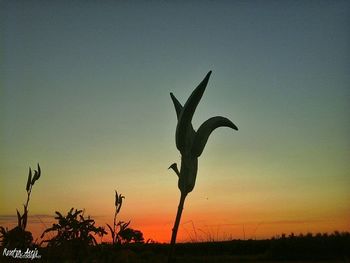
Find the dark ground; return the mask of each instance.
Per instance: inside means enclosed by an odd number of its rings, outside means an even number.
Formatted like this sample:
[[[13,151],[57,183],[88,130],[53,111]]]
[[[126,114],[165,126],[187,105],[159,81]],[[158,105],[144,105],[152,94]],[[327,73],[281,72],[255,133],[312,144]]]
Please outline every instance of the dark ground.
[[[262,262],[266,263],[277,262],[292,262],[296,263],[309,262],[321,262],[325,263],[336,262],[350,262],[350,233],[329,235],[317,235],[295,236],[291,235],[287,237],[283,236],[277,239],[261,240],[238,240],[218,242],[190,243],[177,244],[176,249],[176,254],[177,262],[201,262],[208,263],[216,262],[220,263],[233,262]],[[162,263],[167,261],[167,254],[169,250],[169,244],[163,244],[154,243],[146,244],[128,244],[120,246],[113,246],[110,244],[102,244],[92,247],[84,247],[75,242],[74,244],[66,244],[60,247],[53,247],[39,248],[40,260],[14,260],[8,257],[2,256],[3,248],[1,250],[0,262],[122,262],[134,263],[143,262],[147,262]]]

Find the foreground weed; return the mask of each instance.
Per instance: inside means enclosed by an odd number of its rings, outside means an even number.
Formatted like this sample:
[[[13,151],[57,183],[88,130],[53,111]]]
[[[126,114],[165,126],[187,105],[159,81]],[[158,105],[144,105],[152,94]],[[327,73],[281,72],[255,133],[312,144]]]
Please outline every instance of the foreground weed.
[[[143,234],[141,231],[132,229],[133,228],[129,228],[129,225],[131,221],[127,222],[125,222],[121,221],[117,222],[117,217],[121,209],[123,203],[123,199],[126,197],[122,195],[115,191],[115,210],[113,223],[113,227],[110,226],[112,225],[106,224],[108,227],[110,231],[112,238],[112,244],[121,244],[134,242],[137,243],[143,243],[144,241]]]
[[[22,248],[27,247],[32,244],[33,238],[32,233],[26,230],[28,218],[28,208],[31,195],[32,189],[36,181],[40,178],[41,174],[41,169],[39,164],[37,164],[37,170],[34,170],[34,175],[30,167],[26,186],[27,198],[25,203],[23,206],[23,215],[16,208],[18,222],[16,227],[10,230],[1,226],[0,227],[0,237],[2,246],[10,248]]]
[[[56,236],[50,239],[42,241],[42,243],[46,243],[50,246],[58,247],[70,243],[78,243],[82,246],[96,245],[97,242],[94,235],[104,236],[102,235],[107,234],[103,228],[103,227],[95,227],[95,221],[88,216],[87,218],[84,217],[83,210],[79,210],[71,208],[65,217],[58,211],[55,212],[57,216],[55,218],[58,222],[51,227],[45,230],[41,236],[42,239],[46,233],[53,231],[57,233]]]

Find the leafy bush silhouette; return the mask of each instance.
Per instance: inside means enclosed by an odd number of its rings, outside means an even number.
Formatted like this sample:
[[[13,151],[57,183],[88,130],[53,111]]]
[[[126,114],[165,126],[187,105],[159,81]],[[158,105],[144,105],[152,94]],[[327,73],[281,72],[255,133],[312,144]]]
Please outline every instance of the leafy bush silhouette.
[[[116,244],[139,243],[143,243],[144,241],[143,235],[141,231],[132,229],[128,227],[130,223],[130,221],[126,223],[127,222],[119,221],[117,224],[117,216],[119,213],[121,209],[123,203],[123,199],[126,197],[120,194],[115,190],[115,211],[113,223],[113,227],[111,227],[108,223],[106,224],[108,227],[110,231],[112,238],[112,245]]]
[[[45,257],[52,258],[56,261],[61,261],[69,259],[79,262],[88,258],[91,253],[91,247],[98,244],[94,236],[95,235],[102,236],[106,233],[103,227],[95,227],[95,221],[89,217],[85,218],[82,210],[71,208],[65,217],[60,212],[56,211],[56,215],[55,219],[57,219],[58,223],[54,223],[51,227],[45,230],[41,236],[42,239],[47,233],[56,232],[56,236],[50,239],[44,240],[40,244],[46,243],[47,244]]]
[[[2,246],[8,248],[12,249],[17,248],[25,248],[31,246],[33,239],[32,233],[28,231],[26,231],[20,227],[18,226],[10,230],[1,226],[0,227],[0,236],[2,244]]]
[[[119,235],[122,241],[123,241],[126,243],[144,243],[144,239],[143,234],[141,231],[132,229],[133,228],[127,228],[120,232],[119,231]]]
[[[0,237],[1,243],[3,247],[12,248],[23,248],[28,247],[32,245],[33,239],[32,232],[26,231],[28,216],[28,208],[32,189],[36,181],[40,178],[41,174],[41,169],[39,163],[37,165],[37,170],[34,170],[34,176],[30,167],[26,186],[27,198],[26,203],[23,205],[24,209],[22,216],[19,211],[16,209],[17,215],[18,223],[16,227],[10,230],[1,226],[0,227]]]
[[[65,245],[69,243],[78,244],[81,246],[97,245],[97,242],[93,234],[101,236],[107,234],[103,227],[95,227],[95,221],[89,217],[84,219],[83,210],[79,210],[71,208],[67,215],[63,216],[60,212],[56,211],[57,216],[54,218],[58,220],[58,224],[54,224],[51,228],[46,229],[41,236],[42,239],[48,232],[56,231],[57,235],[50,239],[41,241],[47,243],[48,246],[60,246]]]

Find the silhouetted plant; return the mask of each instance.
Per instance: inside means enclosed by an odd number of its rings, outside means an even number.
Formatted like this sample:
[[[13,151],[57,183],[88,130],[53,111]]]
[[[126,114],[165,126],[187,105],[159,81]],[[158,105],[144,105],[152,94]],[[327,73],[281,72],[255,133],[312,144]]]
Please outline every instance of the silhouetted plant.
[[[123,242],[123,233],[125,233],[127,231],[128,227],[129,226],[131,221],[127,222],[119,221],[117,224],[117,225],[119,228],[119,229],[116,234],[116,241],[118,244],[122,244]]]
[[[24,230],[17,226],[10,230],[1,226],[0,227],[0,234],[1,242],[3,247],[12,248],[24,248],[28,247],[32,244],[33,240],[32,232]]]
[[[117,216],[119,213],[121,209],[123,203],[123,199],[125,199],[125,196],[123,196],[116,191],[115,192],[115,211],[113,223],[113,227],[111,227],[108,223],[107,225],[111,233],[112,239],[112,244],[121,244],[134,242],[137,243],[143,243],[144,241],[143,235],[141,231],[132,229],[128,227],[130,223],[130,221],[126,223],[127,222],[119,221],[117,224]]]
[[[122,231],[119,232],[119,236],[120,236],[122,242],[127,243],[144,243],[144,239],[143,234],[141,231],[132,229],[133,228],[127,228]]]
[[[201,125],[197,131],[194,130],[191,122],[196,108],[204,92],[211,74],[211,70],[192,93],[183,107],[172,93],[170,93],[176,112],[178,121],[177,123],[175,139],[176,139],[176,146],[181,154],[181,167],[179,172],[176,162],[169,167],[174,170],[178,177],[178,187],[181,193],[177,212],[171,238],[171,248],[168,259],[168,262],[172,262],[178,229],[185,200],[187,194],[194,189],[198,165],[198,158],[202,153],[209,137],[213,130],[219,127],[229,127],[238,131],[238,128],[229,119],[219,116],[210,118]]]
[[[107,225],[111,233],[112,239],[112,244],[115,244],[118,232],[116,232],[117,225],[117,216],[120,211],[122,204],[122,202],[125,197],[120,194],[118,196],[118,193],[115,189],[115,211],[113,223],[113,229],[108,223]]]
[[[54,231],[57,232],[56,236],[50,239],[42,241],[48,244],[48,246],[60,246],[65,245],[71,243],[79,244],[79,246],[83,246],[96,245],[97,242],[94,235],[104,236],[102,235],[107,234],[103,227],[95,227],[95,221],[88,216],[88,218],[84,218],[83,211],[71,208],[67,215],[63,216],[60,212],[56,211],[57,216],[54,218],[58,220],[58,223],[53,225],[49,228],[45,230],[41,236],[42,239],[46,233]]]
[[[28,247],[32,243],[33,239],[31,232],[26,231],[28,216],[28,208],[32,189],[36,181],[40,178],[41,174],[41,169],[39,164],[37,164],[37,170],[34,170],[34,175],[32,175],[32,171],[30,167],[26,186],[27,198],[25,204],[23,205],[24,209],[22,216],[16,208],[18,222],[16,227],[10,230],[1,226],[0,227],[0,238],[2,246],[12,248],[19,248]]]

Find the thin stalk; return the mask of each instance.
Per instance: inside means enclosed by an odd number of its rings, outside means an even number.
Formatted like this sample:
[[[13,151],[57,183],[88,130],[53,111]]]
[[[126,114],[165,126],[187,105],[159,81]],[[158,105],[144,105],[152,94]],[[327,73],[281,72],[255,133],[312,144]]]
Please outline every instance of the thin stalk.
[[[170,250],[168,258],[168,263],[172,263],[175,262],[174,254],[175,250],[175,246],[178,229],[181,218],[182,213],[185,200],[185,199],[187,195],[188,194],[182,193],[181,194],[179,203],[176,217],[173,229],[172,230],[172,234],[170,246]]]
[[[113,241],[113,246],[115,243],[116,236],[115,238],[116,224],[117,212],[117,208],[115,211],[113,226],[113,234],[114,232],[112,243]]]
[[[26,210],[27,210],[30,199],[30,195],[32,190],[32,184],[27,192],[27,199],[25,205],[24,205]]]

